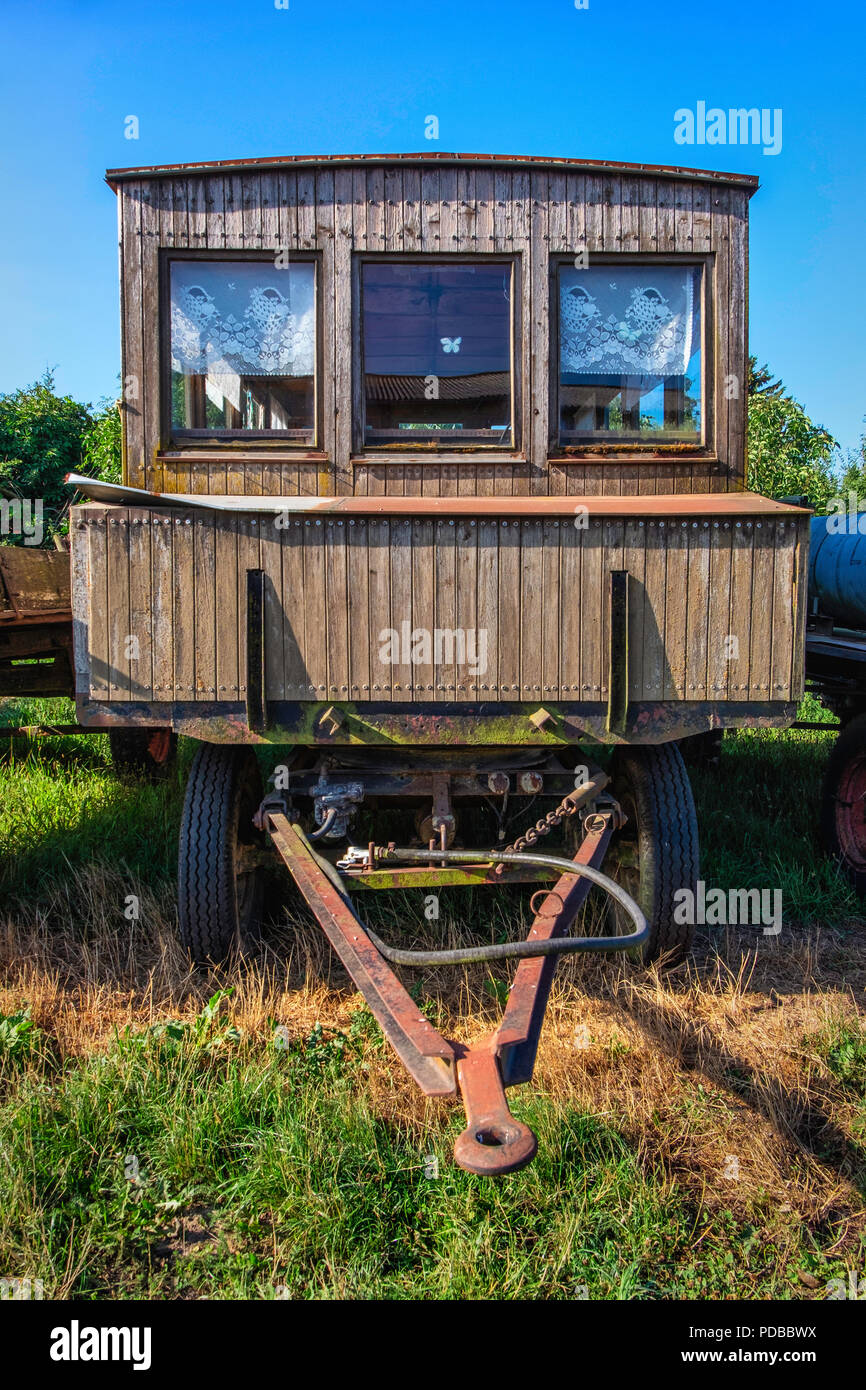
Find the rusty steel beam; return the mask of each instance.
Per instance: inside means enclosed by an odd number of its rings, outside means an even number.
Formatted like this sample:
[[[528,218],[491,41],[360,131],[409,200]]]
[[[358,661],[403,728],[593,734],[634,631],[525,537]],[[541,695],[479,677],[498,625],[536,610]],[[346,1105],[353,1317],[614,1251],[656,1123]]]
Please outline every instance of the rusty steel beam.
[[[540,1032],[558,960],[557,956],[527,958],[518,965],[501,1022],[494,1036],[505,1084],[509,1086],[528,1082],[532,1077]],[[541,903],[528,936],[529,940],[550,939],[566,934],[592,886],[589,880],[564,874]],[[613,813],[605,812],[587,818],[584,837],[574,857],[576,862],[600,869],[615,826]]]
[[[555,966],[556,956],[524,957],[518,967],[500,1027],[472,1046],[443,1039],[419,1011],[393,973],[379,948],[386,949],[356,915],[340,888],[336,871],[318,857],[304,834],[280,812],[263,803],[259,815],[276,848],[387,1037],[414,1079],[427,1095],[453,1095],[459,1087],[468,1123],[455,1144],[455,1162],[468,1171],[489,1177],[515,1171],[530,1162],[538,1148],[532,1129],[511,1116],[504,1087],[530,1079]],[[621,814],[615,802],[585,818],[584,837],[573,861],[584,873],[562,873],[553,888],[544,893],[526,943],[550,948],[553,937],[564,936],[592,885],[585,871],[597,871]],[[598,950],[618,949],[615,938],[598,938]],[[631,903],[632,914],[646,925],[637,906]]]
[[[267,827],[277,850],[341,960],[368,1004],[388,1040],[424,1093],[433,1096],[455,1095],[454,1050],[421,1013],[372,942],[347,901],[325,875],[301,832],[282,813],[268,812]]]
[[[495,865],[484,862],[476,865],[437,867],[433,865],[416,865],[400,867],[380,867],[370,870],[360,868],[340,870],[342,876],[351,882],[353,887],[361,890],[386,889],[498,886],[507,883],[547,882],[555,877],[555,871],[544,867],[519,864],[500,866],[504,871],[500,876]]]

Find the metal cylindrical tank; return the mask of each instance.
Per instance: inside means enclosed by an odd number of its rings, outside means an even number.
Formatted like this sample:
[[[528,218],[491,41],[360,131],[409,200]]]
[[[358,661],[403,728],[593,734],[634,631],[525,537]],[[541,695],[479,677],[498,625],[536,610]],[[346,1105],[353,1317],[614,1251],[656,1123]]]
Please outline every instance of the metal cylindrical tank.
[[[866,515],[851,514],[846,516],[814,517],[811,522],[809,580],[809,607],[847,626],[858,629],[866,629]],[[863,535],[856,529],[861,520],[864,528]]]

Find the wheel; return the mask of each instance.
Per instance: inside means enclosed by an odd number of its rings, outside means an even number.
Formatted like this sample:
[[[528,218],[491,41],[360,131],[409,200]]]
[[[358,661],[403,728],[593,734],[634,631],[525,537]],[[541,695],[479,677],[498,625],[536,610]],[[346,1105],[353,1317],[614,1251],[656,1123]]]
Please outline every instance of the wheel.
[[[202,744],[192,763],[187,784],[179,841],[178,903],[181,940],[197,964],[222,961],[234,950],[242,950],[257,940],[260,928],[264,872],[259,861],[262,841],[251,820],[262,799],[262,781],[255,755],[248,747]]]
[[[674,896],[680,889],[689,889],[694,896],[699,874],[699,845],[696,814],[690,781],[679,748],[673,743],[654,746],[618,748],[613,757],[611,791],[627,817],[626,825],[614,836],[610,853],[617,870],[612,875],[640,905],[649,923],[650,935],[639,956],[645,964],[663,957],[667,964],[676,964],[687,954],[693,938],[694,923],[676,919],[695,915],[676,908],[683,902]],[[611,905],[620,931],[626,932],[633,929],[621,908]]]
[[[822,786],[821,805],[821,835],[827,853],[837,861],[842,872],[860,896],[866,896],[866,714],[859,714],[843,728],[832,750]]]
[[[177,735],[168,729],[113,728],[109,732],[110,750],[114,767],[118,774],[156,781],[166,779],[174,767],[177,749]]]

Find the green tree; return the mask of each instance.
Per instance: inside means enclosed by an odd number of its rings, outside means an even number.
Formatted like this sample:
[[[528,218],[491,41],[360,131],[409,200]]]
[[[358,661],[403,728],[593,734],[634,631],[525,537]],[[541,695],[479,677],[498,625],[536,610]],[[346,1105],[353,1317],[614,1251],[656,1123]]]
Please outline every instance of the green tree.
[[[81,470],[84,474],[109,482],[122,483],[122,438],[120,402],[113,400],[103,400],[100,405],[83,439],[83,457]]]
[[[858,450],[849,450],[847,458],[840,474],[839,489],[840,494],[845,495],[853,491],[859,499],[866,499],[866,433],[861,436]],[[865,501],[862,509],[866,509]]]
[[[42,499],[46,539],[62,528],[71,493],[64,483],[64,476],[72,470],[114,481],[120,481],[120,416],[115,402],[102,402],[95,412],[91,406],[56,393],[53,373],[47,370],[41,379],[28,386],[0,396],[0,497]]]
[[[747,481],[749,489],[771,497],[804,495],[816,510],[824,510],[830,497],[838,493],[839,485],[834,469],[834,455],[838,447],[834,438],[827,430],[813,422],[800,404],[786,393],[780,382],[774,382],[768,368],[759,368],[763,382],[748,396],[748,452]]]
[[[779,378],[774,380],[772,373],[767,365],[758,365],[757,359],[754,355],[750,355],[748,361],[748,382],[747,391],[749,396],[760,395],[788,398],[788,394]]]

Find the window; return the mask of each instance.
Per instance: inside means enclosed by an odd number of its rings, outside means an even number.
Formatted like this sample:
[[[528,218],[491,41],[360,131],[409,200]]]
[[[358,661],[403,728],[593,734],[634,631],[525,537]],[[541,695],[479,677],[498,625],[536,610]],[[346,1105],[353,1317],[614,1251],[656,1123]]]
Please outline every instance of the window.
[[[200,259],[172,259],[169,280],[170,315],[171,423],[173,434],[208,436],[228,434],[281,436],[291,443],[313,444],[315,433],[315,264],[311,261],[290,262],[285,268],[277,268],[272,261]]]
[[[447,446],[461,444],[513,447],[512,396],[512,262],[398,263],[365,261],[360,269],[363,330],[364,442],[380,447],[403,443],[427,442]]]
[[[702,265],[697,264],[603,263],[579,269],[567,264],[559,267],[559,440],[564,445],[602,440],[640,443],[688,442],[699,445],[702,439],[701,314]]]

